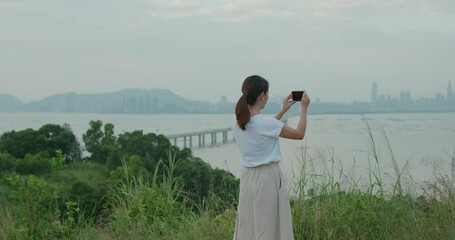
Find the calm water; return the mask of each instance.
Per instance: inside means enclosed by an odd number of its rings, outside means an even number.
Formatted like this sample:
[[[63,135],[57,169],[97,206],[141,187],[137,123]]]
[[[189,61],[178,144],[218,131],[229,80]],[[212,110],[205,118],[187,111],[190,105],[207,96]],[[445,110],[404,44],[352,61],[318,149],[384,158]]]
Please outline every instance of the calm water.
[[[357,115],[309,115],[307,133],[303,141],[280,139],[283,158],[282,169],[289,180],[299,175],[300,166],[305,163],[308,171],[317,174],[326,174],[327,172],[340,173],[356,178],[358,176],[364,178],[368,176],[369,169],[377,167],[372,155],[366,122],[371,127],[379,154],[379,165],[384,179],[393,179],[394,175],[390,152],[387,147],[384,131],[389,141],[395,158],[407,177],[417,182],[433,179],[435,174],[450,174],[450,164],[455,148],[455,113],[434,113],[422,114],[387,114]],[[63,124],[68,123],[80,141],[84,132],[88,129],[90,120],[100,120],[104,122],[114,124],[116,133],[135,130],[142,130],[146,133],[151,132],[165,135],[228,127],[233,123],[234,115],[229,114],[221,115],[129,115],[46,113],[0,113],[0,132],[30,128],[36,129],[47,123]],[[226,169],[239,176],[240,170],[239,152],[229,132],[230,143],[217,145],[212,147],[198,148],[193,148],[193,154],[209,163],[214,167]],[[290,118],[288,124],[292,126],[296,126],[298,118]],[[305,152],[306,158],[302,157]]]

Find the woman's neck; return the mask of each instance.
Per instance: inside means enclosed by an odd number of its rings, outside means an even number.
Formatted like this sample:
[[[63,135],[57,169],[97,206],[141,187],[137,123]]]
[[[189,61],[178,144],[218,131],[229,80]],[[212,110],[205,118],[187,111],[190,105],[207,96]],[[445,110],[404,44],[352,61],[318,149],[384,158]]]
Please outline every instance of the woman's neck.
[[[255,106],[251,107],[249,107],[250,115],[250,116],[254,116],[260,114],[261,109]]]

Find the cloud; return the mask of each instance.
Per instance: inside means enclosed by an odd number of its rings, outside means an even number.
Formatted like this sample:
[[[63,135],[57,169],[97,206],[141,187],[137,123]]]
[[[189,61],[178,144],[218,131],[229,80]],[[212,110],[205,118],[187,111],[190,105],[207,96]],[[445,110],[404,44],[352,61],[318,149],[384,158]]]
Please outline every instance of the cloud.
[[[451,0],[421,0],[421,8],[424,13],[431,15],[451,14],[455,14],[455,1]]]
[[[2,2],[4,3],[0,3],[0,10],[3,9],[9,9],[14,8],[18,6],[18,4],[11,2]]]
[[[215,21],[234,22],[244,22],[259,18],[288,19],[295,18],[299,16],[296,6],[301,6],[301,3],[284,4],[269,0],[254,0],[248,1],[230,0],[232,1],[225,0],[213,2],[199,0],[191,1],[171,1],[156,0],[154,1],[148,2],[155,7],[151,12],[151,16],[163,19],[177,19],[193,17],[211,17],[211,19]]]

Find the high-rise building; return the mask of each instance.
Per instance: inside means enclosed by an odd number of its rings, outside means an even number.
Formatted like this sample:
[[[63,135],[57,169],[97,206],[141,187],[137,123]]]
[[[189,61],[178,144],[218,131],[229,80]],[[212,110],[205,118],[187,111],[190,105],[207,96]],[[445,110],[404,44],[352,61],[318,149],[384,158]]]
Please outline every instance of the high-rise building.
[[[453,95],[452,84],[451,86],[451,81],[449,81],[447,91],[447,100],[451,101],[454,97]]]
[[[226,104],[227,102],[227,98],[224,94],[222,97],[221,95],[220,102],[222,104]]]
[[[377,104],[378,96],[378,91],[377,84],[375,81],[372,85],[371,98],[371,103],[372,105],[376,105]]]

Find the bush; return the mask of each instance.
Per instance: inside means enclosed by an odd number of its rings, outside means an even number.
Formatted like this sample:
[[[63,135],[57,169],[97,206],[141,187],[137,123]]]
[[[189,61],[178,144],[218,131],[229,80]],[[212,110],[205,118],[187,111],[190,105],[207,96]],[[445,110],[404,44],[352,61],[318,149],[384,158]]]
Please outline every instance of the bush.
[[[0,153],[0,172],[3,171],[10,171],[10,172],[14,170],[15,162],[16,161],[14,157],[7,153]]]
[[[109,173],[104,165],[94,163],[75,163],[69,165],[65,168],[55,172],[49,177],[49,181],[55,185],[59,194],[65,202],[68,201],[78,202],[79,204],[80,210],[83,214],[95,217],[99,217],[104,201],[104,197],[108,194],[109,188]]]
[[[20,178],[18,175],[7,178],[11,188],[9,194],[9,198],[16,206],[14,214],[14,231],[9,232],[15,236],[9,236],[10,238],[19,239],[49,239],[62,237],[66,234],[65,230],[69,232],[72,228],[66,224],[74,224],[73,218],[68,222],[66,217],[61,213],[58,195],[54,186],[39,178],[32,175],[26,178]],[[67,211],[73,216],[77,203],[73,203],[67,206]]]
[[[48,152],[41,152],[35,155],[29,154],[28,154],[23,158],[25,159],[18,160],[17,159],[15,168],[16,172],[23,175],[34,174],[42,174],[49,173],[52,171],[53,167],[52,165],[50,156]]]

